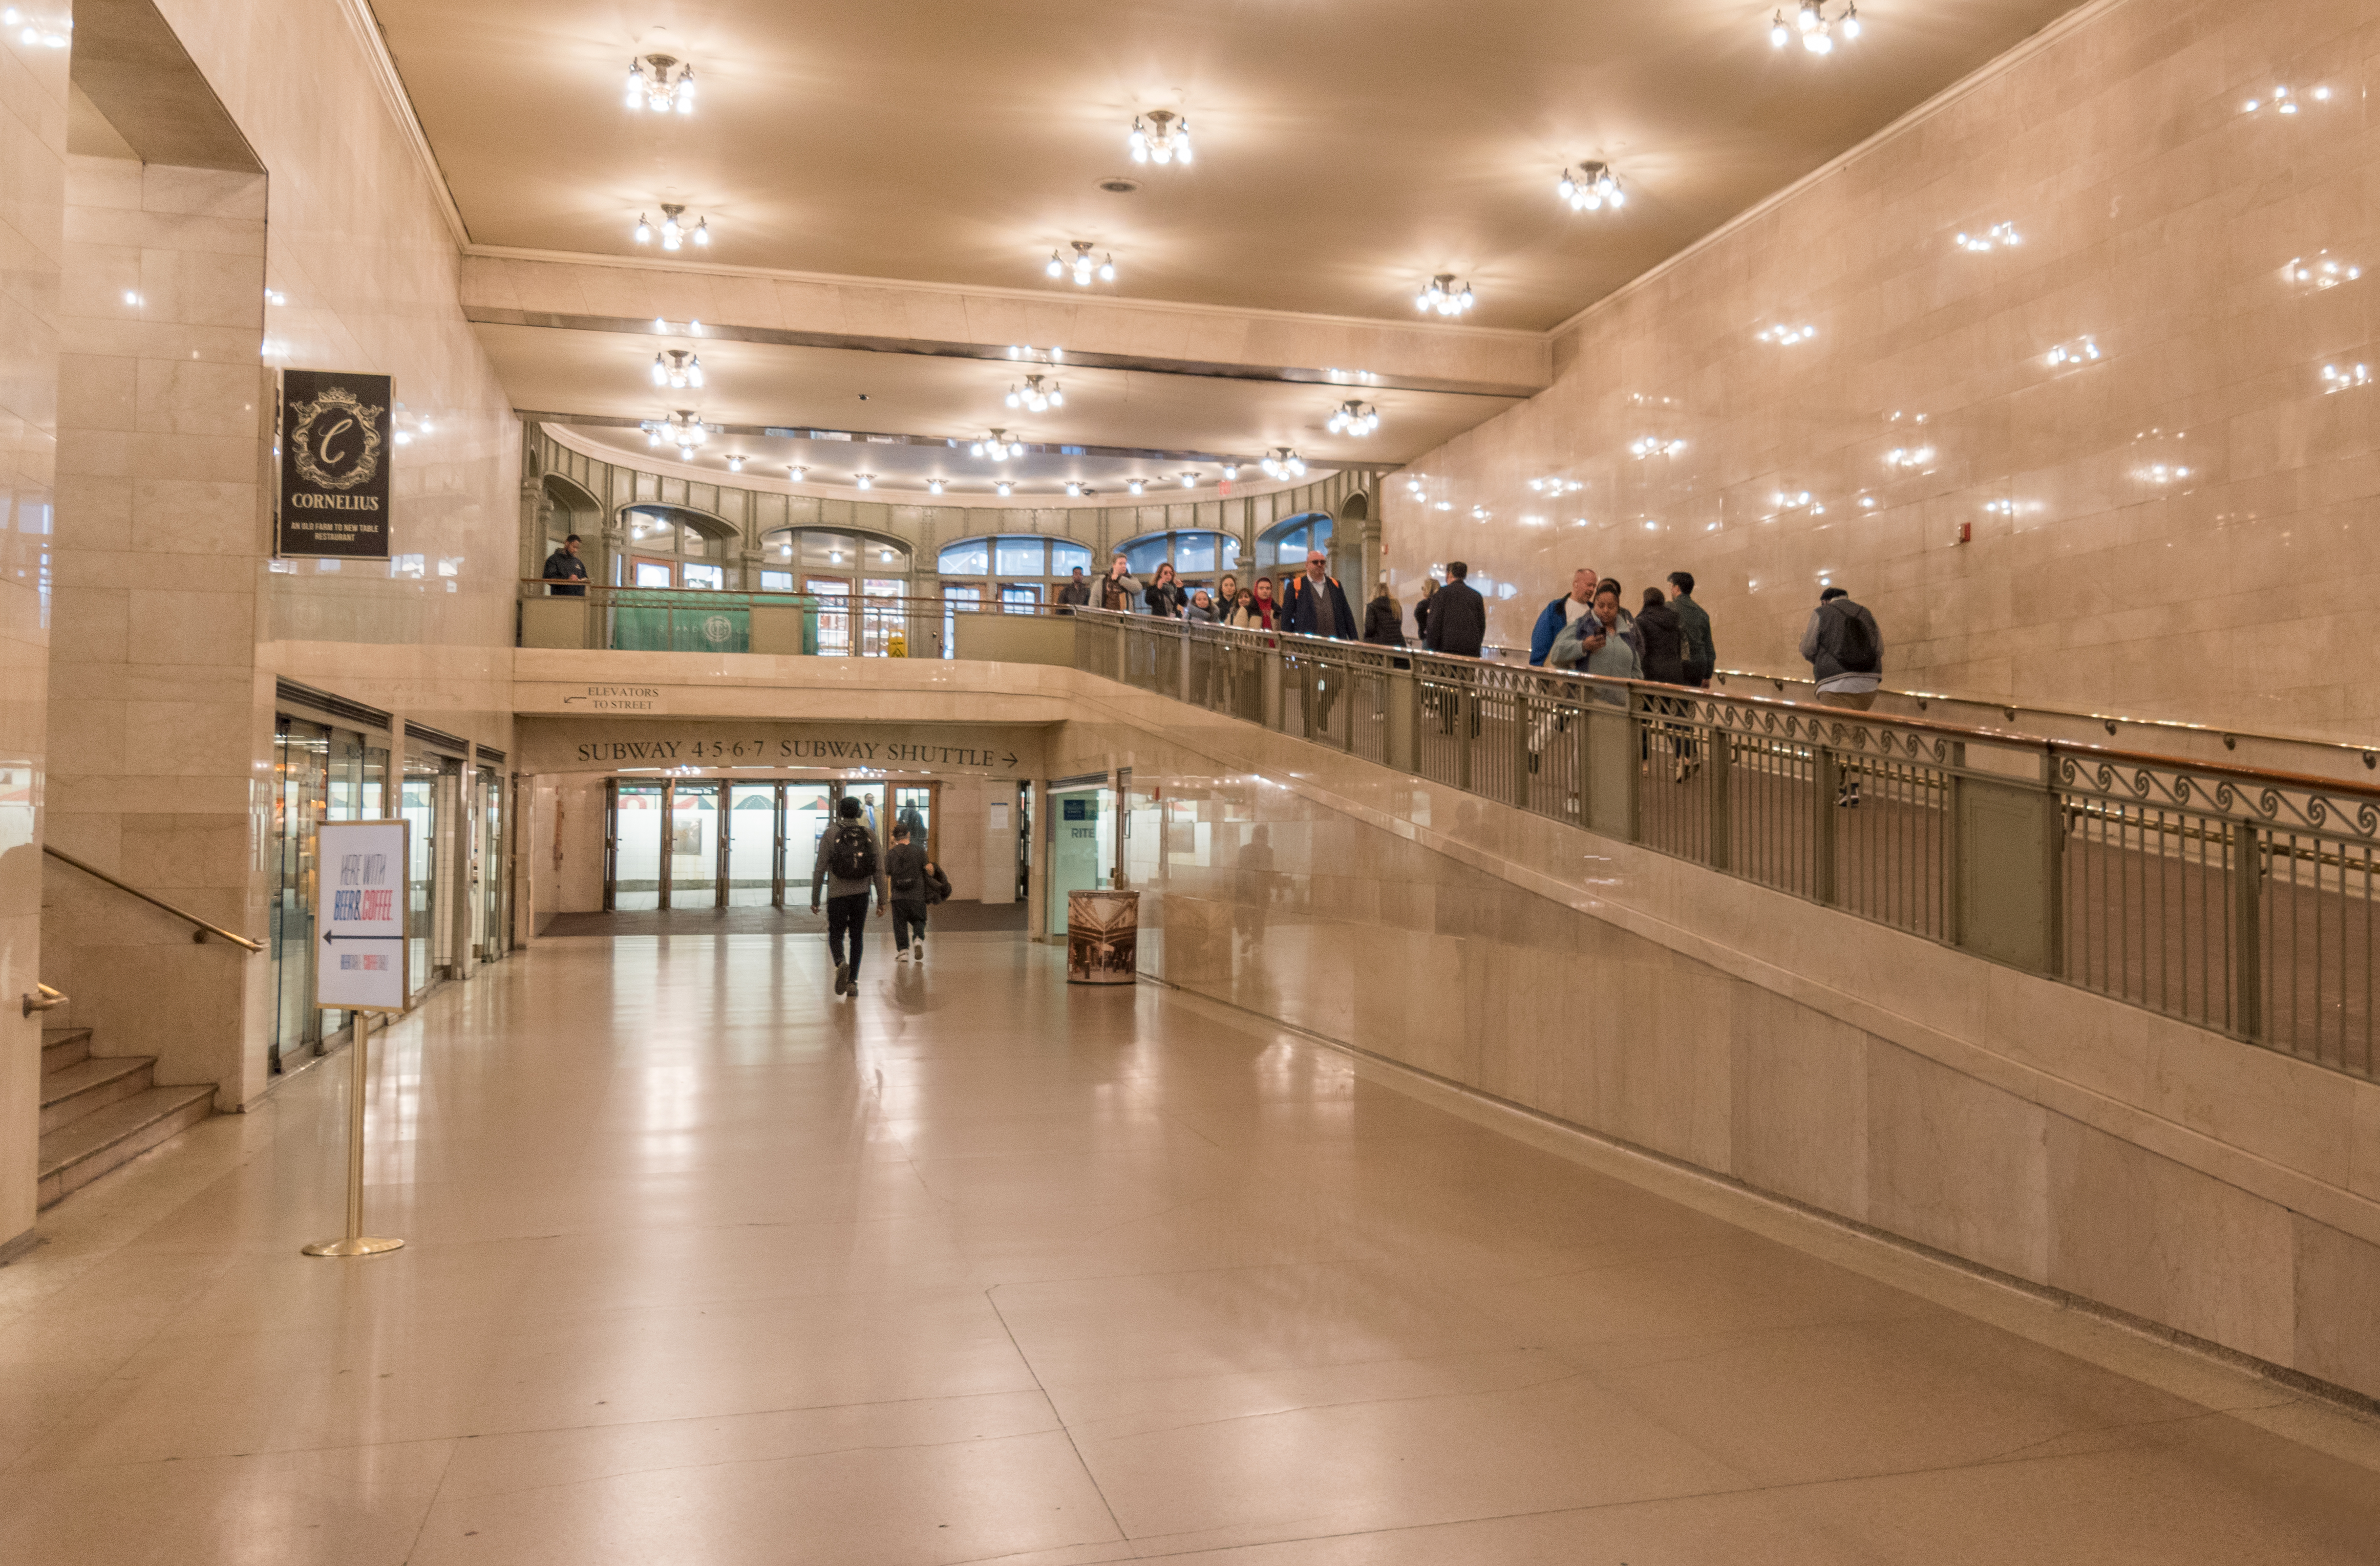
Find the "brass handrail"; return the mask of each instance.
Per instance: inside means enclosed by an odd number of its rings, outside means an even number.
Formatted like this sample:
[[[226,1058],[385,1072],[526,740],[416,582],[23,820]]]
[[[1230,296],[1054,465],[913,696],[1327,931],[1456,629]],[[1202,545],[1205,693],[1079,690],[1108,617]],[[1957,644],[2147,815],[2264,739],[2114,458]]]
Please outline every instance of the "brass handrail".
[[[121,891],[138,898],[193,926],[195,941],[202,943],[210,934],[246,949],[251,953],[263,952],[263,945],[198,917],[152,895],[45,843],[43,852]]]
[[[28,993],[22,997],[22,1010],[25,1016],[30,1017],[38,1013],[49,1011],[67,1003],[70,998],[52,987],[36,981],[36,993]]]

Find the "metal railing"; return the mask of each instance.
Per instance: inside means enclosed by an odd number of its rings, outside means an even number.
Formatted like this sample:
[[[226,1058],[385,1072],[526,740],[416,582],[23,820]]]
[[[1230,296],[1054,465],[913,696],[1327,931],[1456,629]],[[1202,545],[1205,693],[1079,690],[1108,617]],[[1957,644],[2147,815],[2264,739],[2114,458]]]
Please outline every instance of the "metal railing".
[[[1995,729],[1733,693],[1589,677],[1502,662],[1082,611],[1074,636],[1076,668],[1248,721],[1596,833],[1621,840],[2352,1074],[2380,1080],[2374,905],[2380,881],[2380,786],[2270,769],[2191,760]]]
[[[524,580],[521,585],[517,646],[553,649],[832,656],[944,658],[955,656],[955,625],[964,615],[1044,616],[1059,612],[1051,605],[1002,600],[733,589],[625,588]]]
[[[202,944],[211,935],[254,953],[264,950],[263,945],[164,901],[45,843],[43,853],[117,890],[146,903],[193,927],[192,940]]]

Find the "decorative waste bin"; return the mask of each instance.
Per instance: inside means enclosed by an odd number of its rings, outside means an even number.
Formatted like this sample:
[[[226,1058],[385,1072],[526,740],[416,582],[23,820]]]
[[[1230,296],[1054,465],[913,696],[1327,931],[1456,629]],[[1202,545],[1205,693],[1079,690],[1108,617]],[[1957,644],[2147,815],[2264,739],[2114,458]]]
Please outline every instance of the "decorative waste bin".
[[[1067,965],[1069,982],[1087,984],[1135,984],[1136,977],[1137,891],[1090,888],[1068,892]]]

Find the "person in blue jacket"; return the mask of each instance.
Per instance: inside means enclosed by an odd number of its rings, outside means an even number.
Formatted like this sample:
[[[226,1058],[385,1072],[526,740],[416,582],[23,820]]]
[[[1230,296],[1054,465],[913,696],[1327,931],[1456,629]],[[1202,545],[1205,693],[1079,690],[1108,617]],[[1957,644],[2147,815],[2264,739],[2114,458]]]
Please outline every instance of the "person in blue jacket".
[[[1569,593],[1549,602],[1541,613],[1533,630],[1529,661],[1531,667],[1543,667],[1554,642],[1568,624],[1593,613],[1594,600],[1600,578],[1593,568],[1583,567],[1574,572]]]

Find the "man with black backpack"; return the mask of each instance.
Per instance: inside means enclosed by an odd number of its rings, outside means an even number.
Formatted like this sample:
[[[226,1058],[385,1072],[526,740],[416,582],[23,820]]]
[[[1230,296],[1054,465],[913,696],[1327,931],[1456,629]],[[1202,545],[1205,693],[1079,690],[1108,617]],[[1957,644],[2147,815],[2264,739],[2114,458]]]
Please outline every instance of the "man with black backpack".
[[[835,965],[836,994],[855,996],[864,951],[864,935],[869,895],[873,891],[880,917],[890,908],[889,889],[873,832],[862,818],[862,802],[856,796],[845,796],[840,803],[837,819],[820,837],[813,873],[811,911],[819,912],[821,884],[825,889],[829,950]],[[850,938],[846,961],[845,936]]]
[[[897,960],[911,959],[921,963],[925,955],[923,942],[929,907],[949,898],[951,888],[945,874],[930,860],[909,823],[905,819],[894,827],[893,844],[885,860],[892,897],[892,905]]]
[[[1832,586],[1825,589],[1802,637],[1800,655],[1812,663],[1818,695],[1827,704],[1869,710],[1880,683],[1883,649],[1880,633],[1872,613],[1851,599],[1846,589]]]

